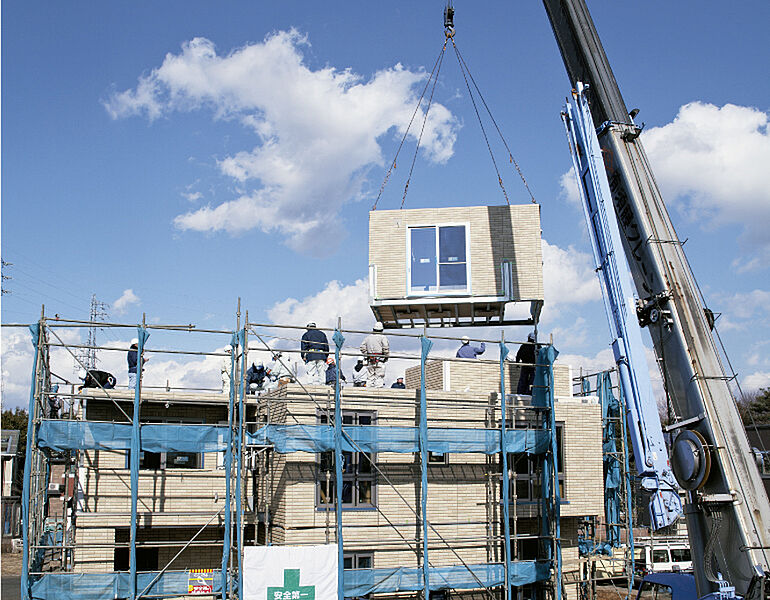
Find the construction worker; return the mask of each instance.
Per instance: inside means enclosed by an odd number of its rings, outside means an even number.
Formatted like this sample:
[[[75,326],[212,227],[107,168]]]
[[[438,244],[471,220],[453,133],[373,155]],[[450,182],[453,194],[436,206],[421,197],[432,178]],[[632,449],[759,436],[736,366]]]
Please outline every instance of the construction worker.
[[[327,359],[327,368],[325,374],[325,383],[330,386],[335,387],[339,374],[340,384],[341,386],[346,379],[340,368],[338,371],[334,356],[329,355]]]
[[[531,388],[534,381],[536,356],[537,351],[536,336],[534,332],[528,334],[527,342],[522,344],[518,350],[515,358],[515,362],[522,363],[517,389],[517,394],[531,394]]]
[[[231,357],[232,351],[232,347],[226,347],[223,351],[227,354],[222,360],[220,369],[221,373],[222,387],[222,393],[229,394],[230,390],[230,375],[232,367],[232,362]]]
[[[366,387],[367,372],[364,368],[364,361],[361,359],[359,359],[353,369],[353,387]]]
[[[138,338],[131,339],[129,351],[127,355],[128,371],[128,377],[129,381],[128,386],[129,389],[135,389],[136,387],[138,356]],[[149,359],[143,357],[142,367]]]
[[[460,339],[462,343],[456,354],[456,358],[462,358],[475,359],[479,355],[485,353],[485,342],[481,343],[480,347],[475,347],[470,345],[470,340],[468,336],[464,336]]]
[[[301,358],[305,362],[307,374],[307,384],[322,385],[325,383],[325,375],[326,361],[329,350],[329,345],[327,335],[322,331],[317,329],[314,322],[307,323],[307,329],[301,339]]]
[[[385,368],[385,363],[389,357],[389,343],[386,337],[382,334],[383,326],[381,322],[376,322],[373,328],[373,332],[364,339],[360,347],[360,351],[364,358],[367,368],[367,387],[381,388],[384,386]]]
[[[405,389],[406,386],[405,386],[403,377],[399,377],[391,386],[392,389]]]

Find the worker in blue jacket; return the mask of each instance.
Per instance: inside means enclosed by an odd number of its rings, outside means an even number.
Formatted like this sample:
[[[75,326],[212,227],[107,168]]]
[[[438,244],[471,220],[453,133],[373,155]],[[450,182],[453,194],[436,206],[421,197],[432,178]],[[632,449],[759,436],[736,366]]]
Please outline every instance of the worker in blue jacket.
[[[329,352],[329,345],[327,336],[323,331],[319,330],[314,322],[307,323],[307,329],[301,339],[301,358],[305,362],[307,374],[307,384],[324,385],[325,379],[326,360]]]
[[[462,344],[456,354],[457,358],[475,359],[479,355],[484,353],[485,349],[485,342],[481,343],[480,347],[475,347],[470,345],[470,340],[468,336],[464,336],[461,338]]]

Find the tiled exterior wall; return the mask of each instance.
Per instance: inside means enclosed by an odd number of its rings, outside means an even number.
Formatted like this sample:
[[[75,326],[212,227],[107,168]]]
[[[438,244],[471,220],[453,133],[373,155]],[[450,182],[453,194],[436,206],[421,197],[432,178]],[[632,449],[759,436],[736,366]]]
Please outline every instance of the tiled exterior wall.
[[[468,360],[430,361],[426,362],[426,388],[431,390],[464,391],[489,394],[500,390],[500,363],[469,359]],[[570,365],[555,363],[554,368],[554,389],[557,397],[572,397],[571,370]],[[520,372],[520,365],[509,361],[506,365],[506,393],[516,393]],[[415,389],[420,387],[420,366],[406,368],[405,375],[405,384],[408,388]]]
[[[446,465],[430,465],[428,471],[428,516],[436,529],[452,546],[457,555],[433,532],[429,535],[430,560],[433,565],[459,565],[458,555],[467,563],[499,561],[501,543],[485,544],[488,534],[501,536],[499,499],[501,495],[498,456],[487,457],[481,454],[450,454]],[[374,567],[419,566],[419,520],[413,511],[421,505],[419,456],[383,452],[377,455],[377,463],[384,473],[377,477],[376,502],[378,509],[343,510],[345,551],[373,552]],[[316,481],[325,477],[318,470],[318,458],[315,454],[293,453],[283,456],[260,485],[273,490],[268,497],[274,524],[271,541],[290,545],[335,542],[336,513],[319,508],[316,502]],[[564,455],[565,495],[562,499],[561,514],[568,521],[573,517],[603,513],[600,408],[595,398],[583,399],[564,397],[556,405],[556,421],[564,426]],[[499,424],[499,409],[497,393],[428,391],[429,426],[482,428]],[[418,424],[417,390],[346,388],[343,394],[343,410],[375,410],[379,426],[413,426]],[[289,415],[285,422],[316,423],[318,411],[325,409],[325,397],[319,394],[317,407],[298,386],[287,386],[261,402],[271,405],[273,414]],[[527,529],[526,522],[538,515],[538,502],[520,502],[516,511],[522,531]],[[576,537],[565,542],[565,569],[577,559]],[[531,411],[513,411],[521,417]],[[489,407],[495,414],[490,422]],[[412,544],[411,550],[401,536]]]
[[[375,298],[380,299],[404,298],[407,293],[406,277],[407,261],[406,232],[410,225],[469,224],[471,279],[472,294],[476,296],[499,296],[502,292],[501,263],[505,260],[512,261],[514,277],[513,285],[515,300],[543,300],[541,235],[539,206],[534,204],[510,206],[492,206],[399,210],[378,210],[370,212],[369,263],[376,266],[376,283]]]

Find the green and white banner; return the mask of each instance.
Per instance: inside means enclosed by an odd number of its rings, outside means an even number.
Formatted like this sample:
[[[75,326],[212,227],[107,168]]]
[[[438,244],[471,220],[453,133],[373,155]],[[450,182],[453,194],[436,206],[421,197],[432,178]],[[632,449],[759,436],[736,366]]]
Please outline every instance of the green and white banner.
[[[251,546],[244,548],[243,572],[244,600],[337,600],[338,551],[336,544],[310,546]]]

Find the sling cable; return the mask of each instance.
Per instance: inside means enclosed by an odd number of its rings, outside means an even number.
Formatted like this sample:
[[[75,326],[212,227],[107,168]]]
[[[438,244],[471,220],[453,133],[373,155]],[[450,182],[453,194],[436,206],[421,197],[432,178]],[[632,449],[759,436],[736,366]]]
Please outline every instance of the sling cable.
[[[515,168],[532,202],[536,201],[527,181],[485,99],[455,41],[454,8],[449,0],[444,10],[444,28],[445,38],[441,49],[419,98],[408,125],[402,137],[394,157],[385,175],[372,209],[376,210],[378,204],[392,173],[397,167],[398,158],[424,99],[426,103],[420,130],[404,188],[400,208],[404,208],[418,153],[433,100],[435,90],[448,43],[451,42],[464,81],[467,89],[493,165],[499,185],[507,204],[511,204],[479,110],[476,95],[486,111],[507,152],[509,161]],[[430,93],[426,100],[426,94],[430,87]]]

